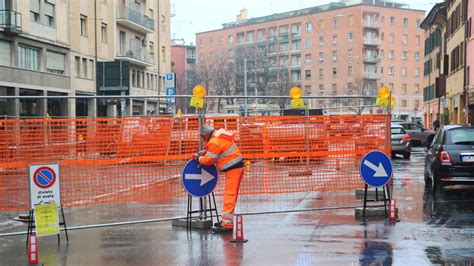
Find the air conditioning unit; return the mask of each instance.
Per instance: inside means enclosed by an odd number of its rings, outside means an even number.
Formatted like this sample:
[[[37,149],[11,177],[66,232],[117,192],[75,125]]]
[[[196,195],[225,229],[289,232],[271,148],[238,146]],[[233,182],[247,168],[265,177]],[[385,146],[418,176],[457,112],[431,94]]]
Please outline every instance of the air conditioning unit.
[[[148,42],[148,40],[146,39],[142,39],[142,46],[147,46]]]

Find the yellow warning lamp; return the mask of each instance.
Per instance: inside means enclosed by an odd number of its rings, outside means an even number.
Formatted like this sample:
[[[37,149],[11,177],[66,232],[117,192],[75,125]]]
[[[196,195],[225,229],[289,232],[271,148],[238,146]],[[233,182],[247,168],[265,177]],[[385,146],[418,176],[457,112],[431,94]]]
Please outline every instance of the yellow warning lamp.
[[[193,89],[193,96],[197,97],[198,98],[203,99],[206,95],[206,88],[204,86],[200,85],[196,85]]]
[[[178,109],[177,113],[177,117],[180,118],[182,117],[182,110],[180,109]]]
[[[291,88],[290,93],[290,97],[293,99],[297,99],[301,98],[302,94],[302,90],[298,87],[294,86],[296,87]]]
[[[378,93],[378,97],[384,99],[388,99],[390,95],[390,88],[384,86],[380,88]]]

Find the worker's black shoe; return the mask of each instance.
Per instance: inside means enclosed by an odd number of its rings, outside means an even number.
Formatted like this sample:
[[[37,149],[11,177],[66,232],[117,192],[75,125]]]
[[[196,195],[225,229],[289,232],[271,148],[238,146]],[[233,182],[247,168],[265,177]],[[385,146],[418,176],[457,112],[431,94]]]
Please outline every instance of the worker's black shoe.
[[[220,225],[212,228],[213,233],[222,234],[231,233],[233,231],[233,227],[228,228],[224,227],[223,227]]]
[[[214,227],[220,227],[222,223],[222,221],[218,221],[220,222],[214,223]]]

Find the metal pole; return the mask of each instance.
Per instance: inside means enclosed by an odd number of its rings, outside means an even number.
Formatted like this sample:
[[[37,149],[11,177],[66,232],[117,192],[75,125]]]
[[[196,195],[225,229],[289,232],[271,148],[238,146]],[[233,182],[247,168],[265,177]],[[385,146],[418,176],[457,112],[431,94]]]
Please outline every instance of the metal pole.
[[[247,58],[244,58],[244,97],[245,95],[244,104],[244,116],[247,117],[248,115],[248,102],[247,95],[248,97],[247,88]]]
[[[308,171],[309,169],[309,151],[310,153],[309,140],[309,104],[305,107],[306,124],[305,135],[305,147],[307,155],[306,158],[306,165]]]
[[[198,108],[198,129],[200,130],[203,124],[203,120],[202,109],[200,108]],[[199,201],[200,201],[199,208],[199,215],[201,221],[204,218],[203,213],[204,210],[202,198],[200,198]],[[201,151],[203,146],[203,142],[198,130],[198,140],[199,138],[198,147],[199,151]]]

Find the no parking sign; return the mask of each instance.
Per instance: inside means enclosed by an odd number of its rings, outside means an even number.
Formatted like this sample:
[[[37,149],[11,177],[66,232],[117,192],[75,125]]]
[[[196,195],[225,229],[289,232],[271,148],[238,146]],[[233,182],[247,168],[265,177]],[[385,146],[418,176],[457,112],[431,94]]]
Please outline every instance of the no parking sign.
[[[60,183],[59,164],[51,164],[49,165],[29,165],[29,177],[30,199],[30,206],[33,210],[37,204],[54,203],[61,206],[60,187]]]

